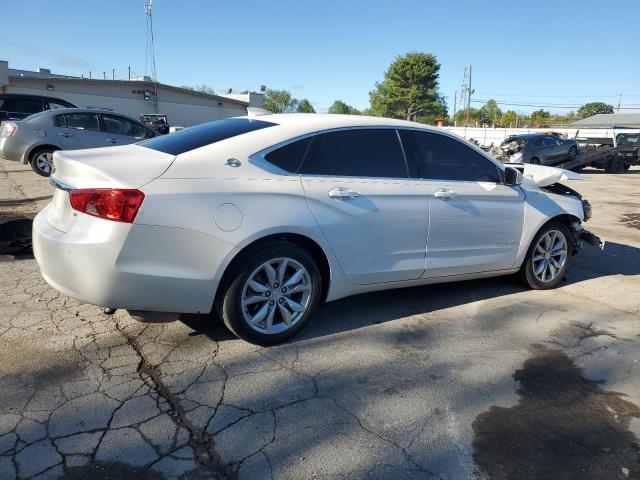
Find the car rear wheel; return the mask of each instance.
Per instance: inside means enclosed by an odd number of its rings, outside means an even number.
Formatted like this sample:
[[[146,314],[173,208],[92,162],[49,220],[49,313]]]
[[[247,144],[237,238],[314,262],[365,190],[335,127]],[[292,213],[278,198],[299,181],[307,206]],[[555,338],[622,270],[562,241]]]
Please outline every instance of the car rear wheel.
[[[226,326],[239,337],[252,343],[263,345],[278,343],[296,334],[305,327],[320,302],[322,287],[322,279],[318,266],[310,255],[298,245],[289,242],[277,241],[262,246],[245,256],[234,269],[227,285],[223,286],[223,293],[218,303],[218,310]]]
[[[564,277],[568,268],[573,246],[571,239],[571,234],[564,224],[557,222],[551,222],[542,228],[535,236],[520,272],[521,277],[525,284],[534,289],[549,289],[556,288]]]
[[[50,176],[52,171],[53,165],[53,154],[56,150],[55,148],[48,147],[44,148],[38,149],[31,154],[30,163],[32,169],[38,174],[42,176],[46,177]]]
[[[541,165],[541,162],[539,158],[535,157],[533,157],[532,159],[531,157],[530,163],[534,165]]]
[[[573,161],[576,157],[578,152],[577,153],[577,148],[574,146],[573,146],[569,148],[568,153],[568,159],[569,161]]]

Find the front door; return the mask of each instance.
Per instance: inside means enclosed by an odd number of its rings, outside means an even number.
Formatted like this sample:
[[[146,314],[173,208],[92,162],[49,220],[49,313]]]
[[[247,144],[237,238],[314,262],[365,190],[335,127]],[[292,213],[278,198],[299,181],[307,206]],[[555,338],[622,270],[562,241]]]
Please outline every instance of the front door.
[[[101,114],[103,131],[108,135],[108,142],[117,145],[125,145],[144,140],[146,133],[146,129],[140,124],[122,116],[110,114]]]
[[[497,165],[461,140],[437,133],[406,130],[400,133],[408,159],[415,164],[418,174],[423,179],[429,202],[429,232],[428,236],[425,278],[511,269],[515,262],[523,227],[525,198],[520,188],[503,185]]]
[[[368,284],[418,279],[424,273],[426,240],[428,221],[428,204],[422,181],[409,177],[396,130],[379,128],[342,130],[317,135],[313,140],[302,168],[301,179],[309,207],[318,224],[331,246],[347,279],[353,284]]]

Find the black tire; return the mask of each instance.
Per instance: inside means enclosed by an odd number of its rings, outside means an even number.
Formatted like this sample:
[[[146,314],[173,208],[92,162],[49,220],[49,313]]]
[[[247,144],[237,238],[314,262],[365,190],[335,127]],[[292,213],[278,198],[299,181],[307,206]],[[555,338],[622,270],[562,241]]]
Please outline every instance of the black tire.
[[[631,165],[629,164],[625,164],[624,167],[624,171],[628,171],[630,169]]]
[[[539,158],[535,157],[534,157],[530,159],[530,164],[537,165],[541,165],[541,162]]]
[[[578,153],[577,147],[573,146],[568,150],[568,161],[573,161],[576,157]]]
[[[320,302],[322,295],[322,276],[316,263],[306,250],[295,244],[287,241],[277,240],[260,246],[244,255],[227,277],[216,303],[216,309],[227,327],[238,337],[253,344],[268,345],[279,343],[297,334],[307,325]],[[306,310],[299,320],[288,329],[279,333],[262,333],[251,327],[245,319],[242,308],[242,297],[245,286],[251,275],[262,265],[271,259],[288,258],[300,263],[305,268],[309,275],[311,286],[308,305]]]
[[[565,276],[571,260],[573,252],[573,241],[571,233],[566,225],[560,222],[552,221],[543,226],[534,237],[519,273],[521,281],[527,286],[533,289],[540,290],[552,289],[558,287]],[[534,272],[533,254],[539,240],[549,232],[554,231],[561,231],[565,238],[567,246],[566,260],[556,277],[552,280],[544,282],[539,279]]]
[[[624,158],[618,157],[613,157],[608,159],[605,168],[605,173],[618,174],[624,173],[625,169],[625,162]]]
[[[48,177],[51,175],[52,164],[50,159],[48,169],[44,158],[44,156],[50,156],[58,149],[51,147],[42,147],[34,150],[30,155],[29,159],[29,163],[34,172],[41,176]]]

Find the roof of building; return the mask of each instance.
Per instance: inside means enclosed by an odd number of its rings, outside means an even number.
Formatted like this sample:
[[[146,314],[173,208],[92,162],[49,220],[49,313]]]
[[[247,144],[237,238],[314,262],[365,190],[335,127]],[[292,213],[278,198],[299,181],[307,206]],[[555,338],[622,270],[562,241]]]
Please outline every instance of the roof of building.
[[[578,127],[608,128],[615,127],[625,127],[640,128],[640,113],[615,113],[613,114],[599,114],[579,120],[571,124],[571,126]]]

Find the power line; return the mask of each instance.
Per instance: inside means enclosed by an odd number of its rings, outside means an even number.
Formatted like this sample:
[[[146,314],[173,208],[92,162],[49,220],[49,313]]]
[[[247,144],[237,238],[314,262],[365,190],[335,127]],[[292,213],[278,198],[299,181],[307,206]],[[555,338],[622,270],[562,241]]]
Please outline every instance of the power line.
[[[489,100],[494,100],[497,104],[501,105],[516,106],[556,108],[578,108],[582,106],[582,104],[563,104],[541,103],[532,103],[516,102],[504,101],[492,99],[474,99],[471,103],[480,103],[485,104]],[[640,104],[627,104],[625,105],[620,105],[620,109],[640,109]]]
[[[483,92],[479,92],[478,95],[489,95],[501,97],[519,97],[526,98],[524,97],[537,98],[612,98],[616,98],[621,94],[601,95],[603,94],[591,95],[544,95],[522,94],[493,93]],[[640,97],[640,94],[622,94],[623,97]]]

